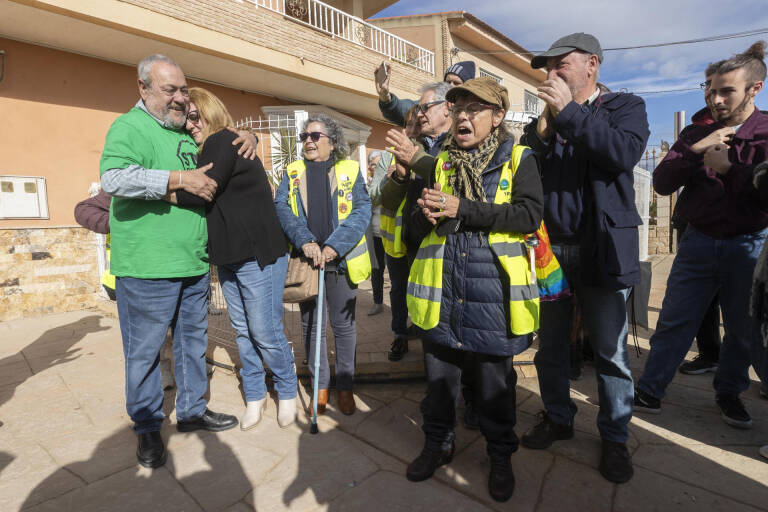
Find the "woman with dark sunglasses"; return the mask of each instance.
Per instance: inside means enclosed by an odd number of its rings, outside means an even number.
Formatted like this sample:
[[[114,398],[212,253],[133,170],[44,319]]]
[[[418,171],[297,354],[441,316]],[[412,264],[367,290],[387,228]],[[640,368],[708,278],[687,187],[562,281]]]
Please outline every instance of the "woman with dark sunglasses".
[[[241,429],[246,430],[256,426],[261,419],[267,396],[264,363],[272,370],[278,398],[278,424],[284,428],[295,421],[297,384],[292,351],[283,329],[283,292],[288,262],[288,245],[279,223],[272,200],[272,191],[262,163],[258,158],[251,160],[240,157],[232,143],[236,135],[225,128],[235,124],[219,98],[203,88],[191,88],[187,129],[200,147],[199,162],[214,163],[207,175],[218,183],[213,202],[206,203],[196,196],[177,190],[175,199],[179,205],[205,204],[208,233],[208,250],[211,263],[216,265],[223,293],[226,299],[231,323],[237,334],[236,339],[242,365],[241,374],[247,408],[240,421]]]
[[[275,205],[280,222],[295,251],[300,251],[317,266],[325,269],[326,306],[334,334],[336,349],[335,371],[339,410],[347,416],[355,412],[353,389],[356,341],[355,313],[357,284],[371,276],[371,264],[364,234],[371,220],[371,204],[358,163],[347,158],[349,149],[340,126],[335,120],[325,115],[309,116],[299,137],[303,145],[303,159],[289,164],[276,194]],[[313,299],[300,304],[304,340],[309,361],[314,361],[317,300]],[[328,399],[330,377],[324,325],[321,330],[320,367],[317,405],[318,413],[324,412]],[[314,372],[314,366],[309,364],[310,373]]]

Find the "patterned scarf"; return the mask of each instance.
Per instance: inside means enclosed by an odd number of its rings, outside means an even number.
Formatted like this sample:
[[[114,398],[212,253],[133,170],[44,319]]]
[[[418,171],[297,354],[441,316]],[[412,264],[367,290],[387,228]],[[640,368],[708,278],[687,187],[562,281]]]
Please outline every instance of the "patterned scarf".
[[[451,177],[450,182],[454,195],[472,200],[486,201],[485,191],[483,187],[481,175],[497,150],[500,144],[498,130],[494,130],[478,148],[473,151],[468,151],[460,148],[452,138],[447,149],[455,174]]]

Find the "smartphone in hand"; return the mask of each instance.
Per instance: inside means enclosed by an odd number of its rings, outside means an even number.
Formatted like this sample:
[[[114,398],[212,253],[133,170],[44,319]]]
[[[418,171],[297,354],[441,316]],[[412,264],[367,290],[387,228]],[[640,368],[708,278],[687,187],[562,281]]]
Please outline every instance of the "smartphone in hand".
[[[376,80],[378,84],[384,84],[387,79],[389,74],[389,70],[387,65],[383,60],[380,65],[376,70],[375,75]]]

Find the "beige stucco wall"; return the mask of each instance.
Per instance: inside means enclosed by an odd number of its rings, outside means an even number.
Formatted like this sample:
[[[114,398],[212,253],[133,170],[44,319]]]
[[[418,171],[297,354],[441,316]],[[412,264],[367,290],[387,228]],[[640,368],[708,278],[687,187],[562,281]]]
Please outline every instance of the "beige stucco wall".
[[[0,320],[93,307],[99,300],[96,242],[93,234],[76,226],[73,214],[75,204],[87,196],[90,183],[99,180],[99,162],[106,132],[115,118],[130,109],[138,99],[134,67],[0,38],[0,48],[6,51],[5,79],[0,83],[0,174],[46,177],[50,220],[0,219]],[[260,115],[262,106],[284,105],[292,102],[276,98],[193,81],[189,85],[200,85],[209,89],[223,100],[235,119]],[[368,148],[383,148],[386,131],[392,126],[359,116],[350,116],[372,128]]]

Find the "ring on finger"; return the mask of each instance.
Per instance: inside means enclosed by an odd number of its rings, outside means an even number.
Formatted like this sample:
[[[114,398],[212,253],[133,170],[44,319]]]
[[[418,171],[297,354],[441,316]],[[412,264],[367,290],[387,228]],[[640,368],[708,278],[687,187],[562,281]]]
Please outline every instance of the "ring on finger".
[[[440,202],[444,205],[446,204],[447,200],[446,201],[446,196],[444,195],[442,195],[440,199]]]

